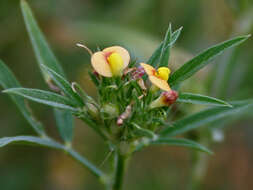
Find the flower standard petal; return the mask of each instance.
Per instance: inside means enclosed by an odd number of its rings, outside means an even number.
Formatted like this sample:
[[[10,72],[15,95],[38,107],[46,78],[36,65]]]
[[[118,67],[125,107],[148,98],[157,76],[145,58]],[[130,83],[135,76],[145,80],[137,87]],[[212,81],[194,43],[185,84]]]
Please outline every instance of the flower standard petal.
[[[166,91],[170,91],[171,89],[168,83],[166,83],[168,82],[155,76],[149,76],[149,80],[152,81],[150,82],[162,90]]]
[[[100,51],[95,53],[94,53],[91,58],[91,62],[92,66],[96,72],[103,76],[108,77],[112,77],[112,74],[110,66],[107,61],[104,52]]]
[[[126,49],[119,46],[113,46],[111,47],[110,47],[103,49],[103,52],[108,55],[109,54],[113,53],[117,53],[122,57],[123,61],[123,69],[127,67],[130,61],[130,56],[127,50]]]
[[[140,63],[140,64],[144,69],[148,76],[153,75],[155,75],[156,71],[154,67],[153,69],[153,67],[149,65],[144,63]]]

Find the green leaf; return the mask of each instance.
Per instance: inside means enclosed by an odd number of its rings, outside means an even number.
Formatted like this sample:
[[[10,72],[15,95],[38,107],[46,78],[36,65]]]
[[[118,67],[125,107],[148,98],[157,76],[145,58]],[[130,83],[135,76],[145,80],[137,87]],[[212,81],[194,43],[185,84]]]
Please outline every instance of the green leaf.
[[[55,109],[54,110],[54,114],[56,119],[56,123],[59,131],[62,138],[65,142],[67,144],[71,144],[72,139],[73,135],[73,130],[74,122],[73,118],[71,114],[71,112],[63,110]]]
[[[42,70],[41,65],[46,65],[46,66],[62,76],[65,76],[63,70],[59,64],[55,56],[51,50],[45,38],[38,25],[28,4],[25,0],[21,0],[21,8],[25,23],[31,42],[37,59],[42,72],[44,77],[47,83],[50,79],[50,76]]]
[[[160,133],[161,136],[166,136],[168,137],[178,135],[195,129],[199,127],[204,126],[210,123],[226,117],[242,113],[252,106],[253,106],[253,100],[246,100],[242,101],[239,101],[231,103],[232,107],[233,108],[223,107],[215,107],[204,110],[186,117],[171,124],[166,125],[165,128]]]
[[[68,148],[60,144],[49,138],[41,138],[33,136],[17,136],[15,137],[6,137],[0,138],[0,147],[3,147],[10,144],[17,144],[36,145],[52,148],[65,151],[68,154],[74,159],[81,163],[84,166],[89,169],[89,171],[93,173],[94,175],[98,177],[102,177],[104,176],[103,172],[85,158],[71,148]]]
[[[63,146],[60,144],[54,141],[47,138],[43,138],[32,136],[18,136],[14,137],[6,137],[0,138],[0,147],[3,147],[10,144],[23,144],[34,145],[38,145],[52,148],[59,149],[63,149]]]
[[[217,106],[222,106],[233,107],[230,104],[222,100],[220,100],[216,98],[211,97],[198,94],[186,93],[182,93],[181,95],[180,93],[178,100],[177,98],[177,102],[187,103],[198,104],[204,105]]]
[[[176,31],[172,33],[171,37],[171,41],[170,42],[167,46],[168,47],[169,46],[173,46],[179,37],[183,28],[184,27],[180,27],[180,28],[176,30]]]
[[[160,57],[163,45],[163,41],[154,52],[148,60],[147,63],[148,64],[154,67],[156,67],[158,61]]]
[[[81,116],[80,119],[82,120],[90,127],[100,135],[100,137],[101,137],[105,140],[107,140],[107,136],[105,135],[103,131],[104,131],[104,128],[100,125],[99,125],[91,119],[86,115],[87,116]]]
[[[88,95],[82,88],[78,83],[74,82],[73,81],[72,85],[76,92],[81,96],[85,103],[89,102],[90,103],[97,105],[95,101],[94,102],[93,98]]]
[[[22,96],[23,97],[36,102],[48,105],[54,107],[62,109],[64,109],[75,112],[79,110],[76,108],[76,104],[70,99],[66,97],[47,91],[40,90],[36,89],[20,88],[12,88],[3,91],[4,93],[8,93]]]
[[[99,81],[95,75],[95,74],[89,71],[88,72],[88,73],[92,81],[97,88],[99,85]]]
[[[171,40],[171,32],[172,34],[171,24],[170,24],[167,31],[164,39],[163,44],[161,51],[158,67],[167,67],[168,65],[170,53],[171,44],[170,46]]]
[[[159,59],[161,55],[162,50],[164,42],[161,42],[161,43],[158,47],[154,52],[147,62],[147,64],[154,66],[152,67],[157,67]],[[176,31],[172,33],[171,38],[171,39],[165,47],[171,46],[174,45],[174,44],[178,38],[181,32],[182,28],[182,27],[176,30]]]
[[[14,95],[10,95],[10,96],[12,100],[17,106],[19,110],[22,114],[24,117],[38,134],[42,136],[46,135],[45,134],[42,124],[35,119],[32,114],[30,110],[25,103],[24,98]],[[14,75],[2,61],[0,59],[0,85],[5,89],[18,87],[22,87],[16,79]]]
[[[164,145],[175,146],[179,146],[191,148],[200,151],[205,152],[209,154],[212,154],[212,151],[209,150],[205,147],[204,146],[197,143],[193,141],[187,139],[177,138],[159,138],[151,142],[151,145]]]
[[[211,60],[215,57],[220,54],[225,50],[241,43],[250,37],[250,35],[246,35],[248,36],[243,36],[237,37],[227,41],[223,42],[208,49],[201,53],[197,56],[187,62],[172,74],[168,81],[171,86],[174,86],[190,77],[202,68],[208,64],[210,60]]]
[[[59,74],[56,73],[56,72],[44,65],[41,65],[42,69],[48,74],[55,83],[62,91],[65,95],[74,100],[81,106],[83,106],[84,105],[82,99],[77,93],[73,91],[71,85],[68,81],[64,79],[64,77]]]
[[[55,75],[54,74],[55,78],[51,78],[53,74],[51,72],[51,77],[44,69],[43,71],[42,65],[46,66],[47,67],[52,70],[59,75],[64,78],[66,78],[63,70],[59,63],[54,54],[51,50],[49,46],[34,17],[31,9],[28,4],[25,0],[21,0],[21,8],[24,20],[31,42],[34,51],[40,68],[42,72],[44,79],[48,84],[52,79],[57,83],[55,79],[56,79],[57,76]],[[64,87],[63,86],[63,80],[61,80],[61,85],[61,86],[59,84],[60,82],[58,82],[59,88],[60,87]],[[64,86],[65,93],[68,95],[71,95],[66,93],[68,87]],[[73,116],[68,116],[68,118],[72,117]],[[76,95],[75,98],[79,98]]]
[[[131,123],[133,128],[134,128],[134,132],[136,135],[149,137],[150,138],[154,138],[156,137],[155,133],[154,133],[151,131],[147,129],[142,128],[136,124],[135,123]]]
[[[105,174],[93,164],[84,157],[82,156],[78,153],[72,149],[68,149],[66,150],[69,155],[74,159],[80,163],[84,166],[89,169],[89,171],[93,173],[96,177],[99,177],[102,181]]]

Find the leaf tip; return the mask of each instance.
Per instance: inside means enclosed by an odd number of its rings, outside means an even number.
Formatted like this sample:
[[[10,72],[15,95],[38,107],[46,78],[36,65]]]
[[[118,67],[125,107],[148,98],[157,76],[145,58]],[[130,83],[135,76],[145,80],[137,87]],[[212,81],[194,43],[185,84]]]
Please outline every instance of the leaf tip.
[[[17,88],[8,88],[10,89],[5,89],[1,92],[4,93],[13,93],[14,94],[15,93],[15,89],[19,89]]]
[[[3,93],[8,93],[8,89],[6,89],[4,90],[0,91]]]
[[[234,108],[232,107],[234,106],[228,103],[226,103],[226,106],[230,108]]]
[[[248,38],[251,37],[251,34],[249,34],[245,36]]]
[[[210,150],[208,150],[207,153],[211,156],[215,155],[214,154],[214,152]]]
[[[250,35],[252,34],[249,34],[241,36],[242,38],[241,42],[242,41],[243,42],[252,36]]]

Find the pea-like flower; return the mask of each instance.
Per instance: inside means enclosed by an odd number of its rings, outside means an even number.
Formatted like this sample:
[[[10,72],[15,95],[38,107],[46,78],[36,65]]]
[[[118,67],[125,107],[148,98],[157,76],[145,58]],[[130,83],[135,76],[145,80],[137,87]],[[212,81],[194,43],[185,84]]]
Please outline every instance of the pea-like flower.
[[[128,66],[130,60],[130,56],[127,50],[119,46],[113,46],[104,49],[93,54],[92,53],[91,62],[92,66],[97,73],[105,77],[121,76],[123,74],[123,70]]]
[[[170,69],[166,67],[161,67],[157,69],[157,70],[150,65],[144,63],[140,63],[140,64],[144,69],[149,78],[149,79],[153,85],[154,85],[162,90],[167,91],[171,91],[171,89],[168,83],[167,82],[169,78],[170,73]]]
[[[168,91],[170,92],[162,92],[160,96],[150,104],[150,109],[161,107],[168,106],[172,105],[177,99],[178,97],[178,93],[176,91],[172,90]]]

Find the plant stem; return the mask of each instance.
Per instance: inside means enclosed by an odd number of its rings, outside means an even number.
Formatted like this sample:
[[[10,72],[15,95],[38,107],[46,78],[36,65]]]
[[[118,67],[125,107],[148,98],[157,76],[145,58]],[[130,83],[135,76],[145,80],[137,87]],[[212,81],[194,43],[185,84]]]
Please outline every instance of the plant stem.
[[[122,155],[119,153],[118,152],[117,161],[115,175],[113,187],[112,189],[115,190],[121,190],[123,185],[124,176],[126,167],[127,160],[127,156],[123,155]]]

